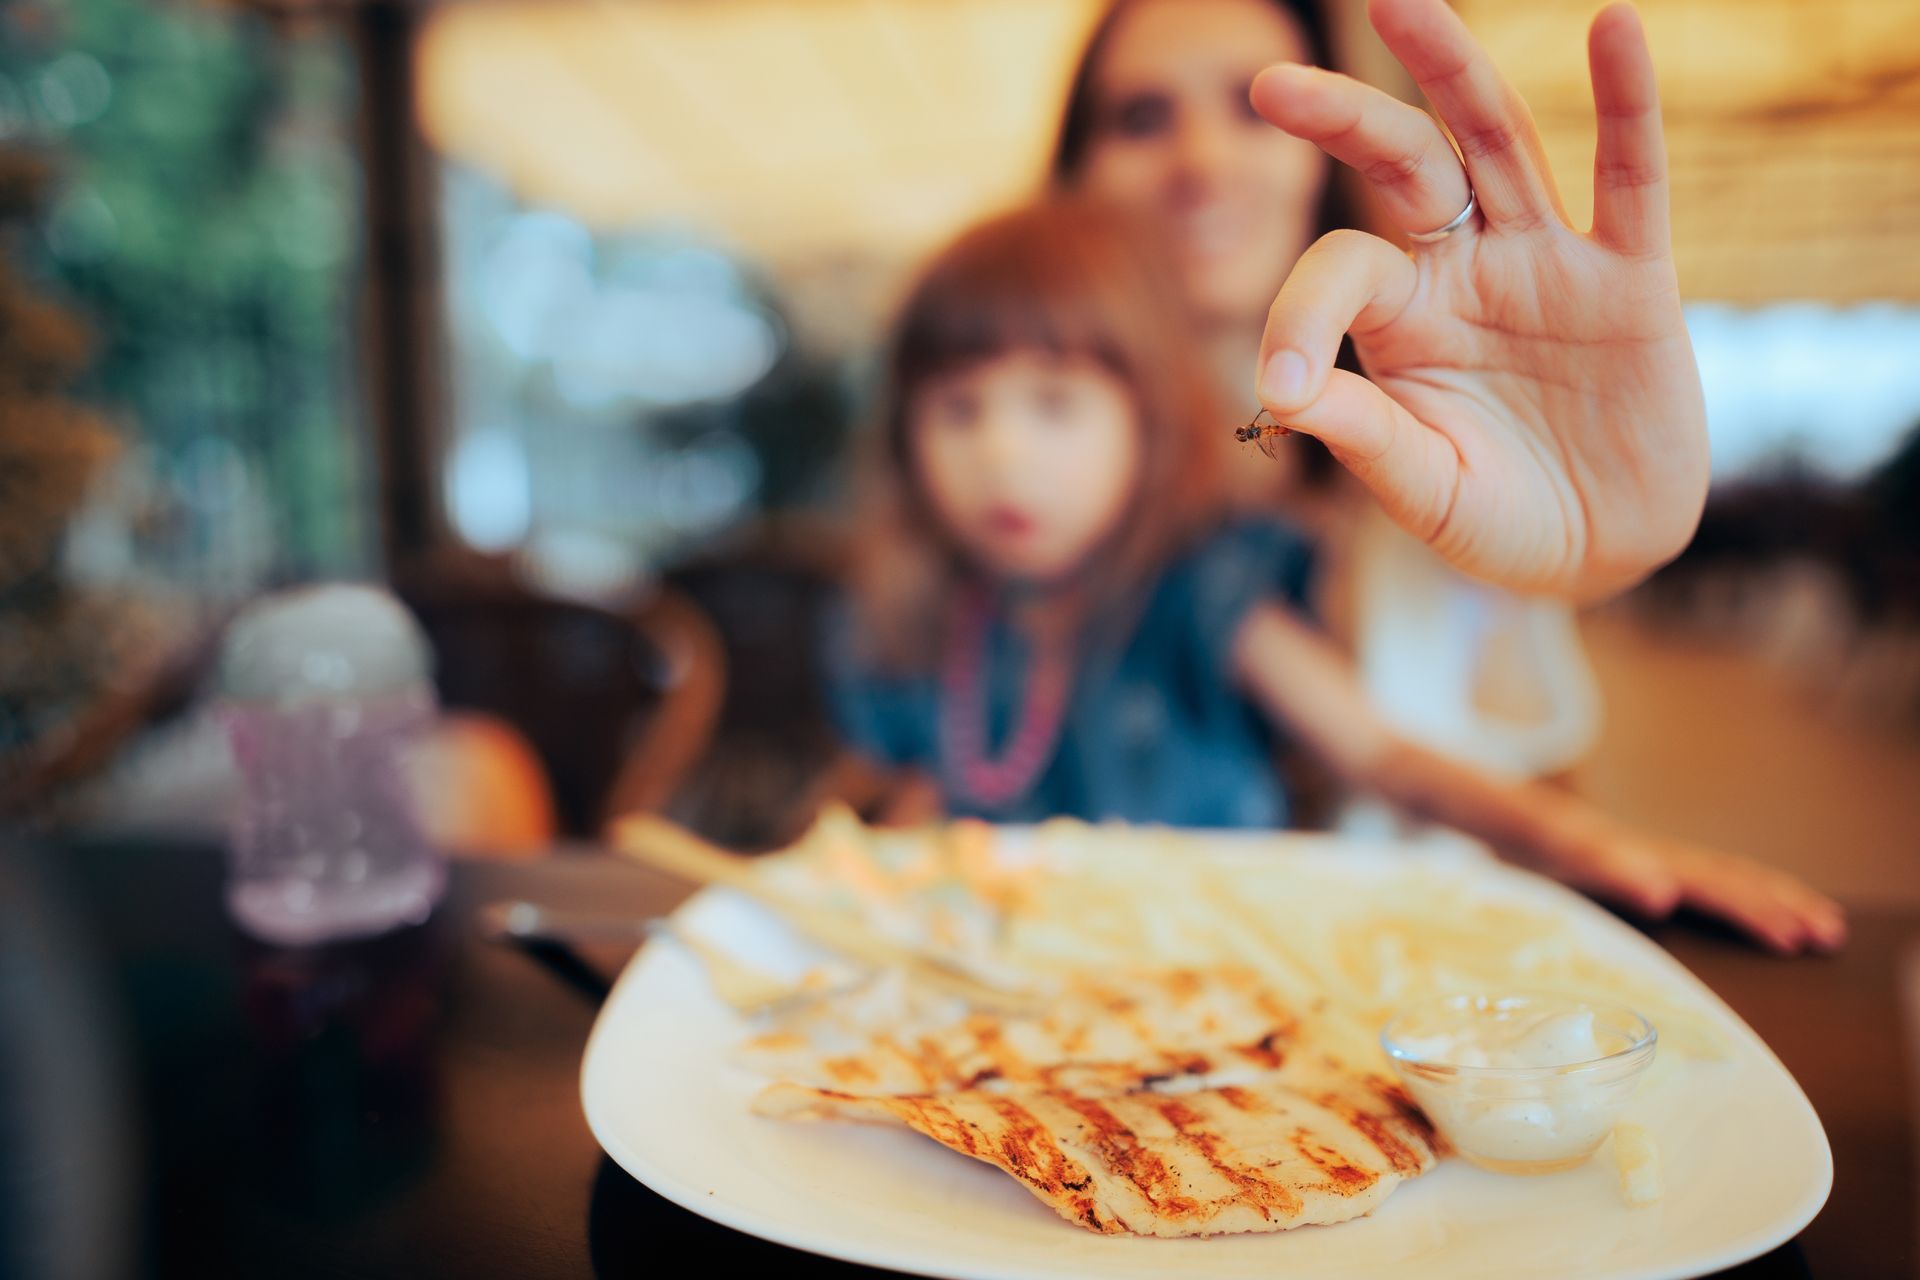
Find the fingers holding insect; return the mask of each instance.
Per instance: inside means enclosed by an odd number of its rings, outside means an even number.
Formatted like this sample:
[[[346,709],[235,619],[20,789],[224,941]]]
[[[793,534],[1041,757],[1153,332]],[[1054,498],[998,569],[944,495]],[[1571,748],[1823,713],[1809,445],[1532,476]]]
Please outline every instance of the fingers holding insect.
[[[1324,388],[1311,403],[1284,416],[1288,427],[1320,439],[1339,462],[1367,486],[1390,518],[1424,541],[1440,536],[1463,472],[1459,452],[1447,437],[1423,423],[1366,378],[1337,368],[1327,376]]]
[[[1291,429],[1274,418],[1268,410],[1261,408],[1246,425],[1236,429],[1235,436],[1241,444],[1253,444],[1269,458],[1276,458],[1275,440],[1291,435]]]
[[[1466,206],[1469,190],[1466,171],[1439,126],[1428,113],[1346,75],[1306,64],[1282,64],[1263,71],[1253,82],[1250,101],[1263,117],[1282,130],[1313,143],[1366,178],[1393,224],[1410,233],[1425,232],[1444,225]]]
[[[1367,334],[1391,324],[1412,300],[1418,273],[1408,256],[1380,238],[1353,230],[1339,230],[1322,237],[1297,261],[1271,307],[1261,345],[1257,396],[1270,412],[1291,425],[1293,413],[1315,402],[1325,388],[1344,334]]]

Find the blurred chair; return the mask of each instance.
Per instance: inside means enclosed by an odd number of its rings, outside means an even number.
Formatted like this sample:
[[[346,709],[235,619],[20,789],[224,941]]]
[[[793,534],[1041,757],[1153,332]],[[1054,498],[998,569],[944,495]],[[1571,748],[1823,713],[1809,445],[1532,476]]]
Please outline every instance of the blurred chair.
[[[446,816],[453,844],[509,846],[508,828],[537,823],[542,801],[524,753],[490,716],[517,730],[539,759],[557,827],[563,834],[591,838],[611,815],[663,807],[709,746],[727,682],[722,643],[696,606],[663,588],[630,614],[541,595],[522,584],[499,562],[438,559],[395,574],[395,589],[419,619],[435,651],[437,692],[451,714],[427,766],[430,777],[452,780],[472,795],[467,814]]]
[[[675,568],[667,577],[673,589],[694,602],[712,620],[725,647],[727,682],[712,746],[668,809],[670,816],[722,844],[741,849],[769,848],[791,841],[812,819],[822,799],[860,790],[826,707],[819,647],[822,613],[840,581],[845,539],[837,527],[795,516],[763,523],[729,546]]]

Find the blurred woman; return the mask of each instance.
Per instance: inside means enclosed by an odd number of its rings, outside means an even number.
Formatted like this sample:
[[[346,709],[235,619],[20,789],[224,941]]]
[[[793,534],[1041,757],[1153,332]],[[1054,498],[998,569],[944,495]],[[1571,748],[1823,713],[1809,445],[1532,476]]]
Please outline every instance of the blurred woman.
[[[1328,65],[1329,49],[1319,7],[1308,0],[1119,0],[1092,33],[1071,83],[1051,170],[1055,185],[1113,203],[1149,223],[1170,252],[1221,395],[1250,416],[1264,323],[1289,274],[1316,241],[1356,222],[1326,153],[1313,142],[1275,127],[1256,107],[1251,89],[1263,69],[1279,64]],[[1508,772],[1534,776],[1566,769],[1588,750],[1598,727],[1598,695],[1566,605],[1520,598],[1468,578],[1358,495],[1311,437],[1284,443],[1274,465],[1248,451],[1230,469],[1236,499],[1255,506],[1278,502],[1330,544],[1340,631],[1351,631],[1358,664],[1377,709],[1400,731],[1430,746]],[[1229,448],[1232,424],[1223,422],[1216,438]]]
[[[1296,0],[1119,0],[1092,32],[1071,82],[1052,162],[1054,184],[1124,208],[1162,233],[1212,371],[1228,403],[1249,406],[1265,313],[1293,266],[1319,236],[1357,222],[1322,150],[1271,126],[1253,107],[1249,94],[1255,75],[1272,64],[1295,62],[1326,65],[1328,50],[1317,5]],[[1245,472],[1268,483],[1298,461],[1283,454],[1279,465]]]
[[[1289,175],[1301,176],[1304,153],[1249,149],[1254,113],[1294,138],[1312,143],[1365,177],[1384,222],[1411,244],[1411,253],[1375,235],[1340,229],[1316,240],[1292,267],[1268,308],[1256,365],[1259,400],[1292,428],[1319,437],[1397,524],[1476,579],[1573,600],[1602,598],[1633,584],[1687,543],[1699,519],[1709,477],[1704,401],[1680,302],[1670,240],[1665,147],[1651,56],[1633,8],[1617,2],[1593,18],[1587,48],[1598,125],[1591,229],[1576,230],[1560,200],[1528,109],[1444,0],[1369,0],[1370,22],[1434,107],[1437,118],[1355,79],[1300,61],[1260,62],[1313,52],[1311,16],[1254,0],[1124,0],[1094,38],[1082,86],[1086,144],[1062,149],[1069,180],[1140,204],[1184,237],[1192,291],[1224,319],[1277,257],[1247,248],[1263,232],[1294,248],[1305,216],[1277,219]],[[1365,377],[1333,367],[1343,334],[1350,335]]]

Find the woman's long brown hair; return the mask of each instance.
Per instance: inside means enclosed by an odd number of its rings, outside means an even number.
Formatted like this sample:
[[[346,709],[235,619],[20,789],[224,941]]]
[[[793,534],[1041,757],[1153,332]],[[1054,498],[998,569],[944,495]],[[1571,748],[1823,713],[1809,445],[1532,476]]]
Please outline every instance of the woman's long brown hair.
[[[888,354],[880,433],[865,478],[864,517],[854,550],[855,605],[874,651],[864,656],[889,670],[925,670],[935,662],[955,590],[972,571],[960,547],[939,527],[917,477],[911,435],[914,400],[930,379],[1012,351],[1039,351],[1094,360],[1124,382],[1132,394],[1141,436],[1140,466],[1124,517],[1072,583],[1072,625],[1083,627],[1117,616],[1219,512],[1219,445],[1208,433],[1229,430],[1184,320],[1184,303],[1147,231],[1118,212],[1070,197],[1054,197],[987,221],[962,235],[923,269],[899,314]]]

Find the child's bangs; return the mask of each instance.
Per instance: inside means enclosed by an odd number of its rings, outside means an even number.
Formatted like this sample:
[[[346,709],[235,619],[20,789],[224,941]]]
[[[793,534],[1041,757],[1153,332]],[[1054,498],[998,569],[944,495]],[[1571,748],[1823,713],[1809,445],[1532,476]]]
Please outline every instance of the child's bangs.
[[[1090,272],[1082,272],[1071,249],[1059,254],[1034,254],[1030,245],[988,243],[961,244],[913,293],[904,312],[896,346],[897,375],[903,387],[1013,352],[1040,350],[1065,358],[1082,357],[1096,360],[1125,376],[1124,342],[1112,331],[1113,307],[1102,305],[1100,280]]]

